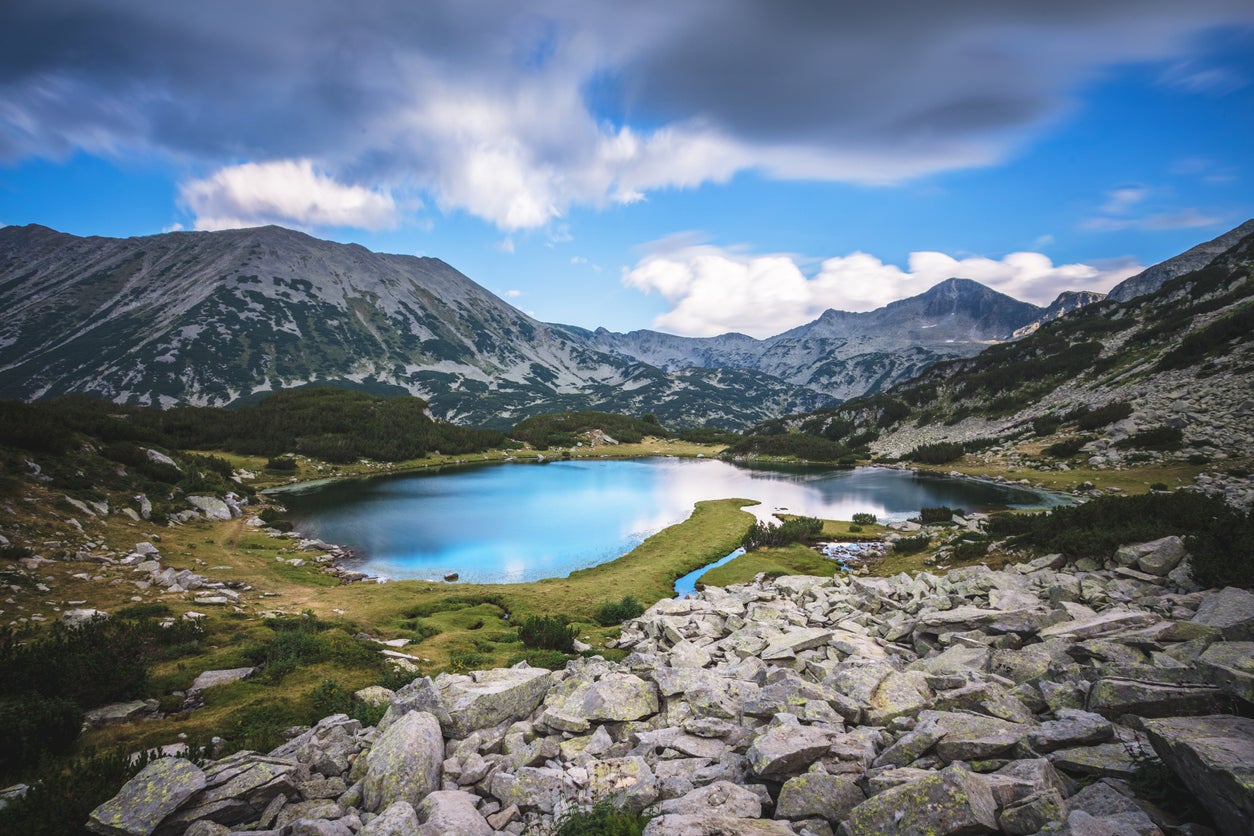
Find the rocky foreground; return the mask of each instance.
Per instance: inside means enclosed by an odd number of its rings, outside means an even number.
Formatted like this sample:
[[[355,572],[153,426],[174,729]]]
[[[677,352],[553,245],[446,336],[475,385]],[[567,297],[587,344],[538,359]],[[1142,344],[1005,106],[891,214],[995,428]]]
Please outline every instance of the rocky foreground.
[[[1247,716],[1254,701],[1254,594],[1237,589],[1199,591],[1191,585],[1181,542],[1171,538],[1122,550],[1100,570],[1082,571],[1054,555],[1002,571],[959,568],[942,577],[787,577],[660,602],[624,627],[619,646],[631,652],[622,662],[578,658],[560,672],[526,667],[418,679],[396,693],[368,688],[391,705],[376,729],[337,714],[267,754],[244,752],[201,766],[173,756],[153,763],[92,814],[91,829],[104,834],[267,834],[299,836],[545,833],[562,813],[604,799],[654,816],[645,833],[671,836],[733,834],[1034,834],[1205,834],[1213,831],[1136,795],[1131,779],[1168,768],[1182,779],[1222,834],[1249,834],[1254,820],[1254,721]]]

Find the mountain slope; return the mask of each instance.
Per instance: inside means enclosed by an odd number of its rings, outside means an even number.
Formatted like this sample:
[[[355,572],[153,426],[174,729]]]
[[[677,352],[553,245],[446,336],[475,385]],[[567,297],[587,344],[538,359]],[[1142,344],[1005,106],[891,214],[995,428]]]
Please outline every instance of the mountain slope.
[[[709,338],[681,337],[645,330],[621,334],[599,329],[594,332],[578,331],[600,350],[672,371],[695,366],[757,370],[842,400],[875,392],[912,377],[941,360],[973,355],[994,342],[1011,339],[1016,331],[1032,324],[1048,313],[1045,309],[1015,300],[968,279],[949,279],[920,294],[863,314],[828,310],[815,321],[761,341],[738,333]]]
[[[0,325],[0,397],[34,399],[78,392],[130,403],[223,405],[262,392],[320,382],[350,382],[373,389],[400,389],[428,399],[441,417],[504,427],[527,415],[558,409],[594,408],[631,391],[657,415],[669,411],[697,424],[712,416],[740,415],[751,421],[769,417],[776,406],[811,408],[829,400],[780,381],[757,380],[756,402],[730,387],[709,387],[696,374],[691,381],[676,379],[602,352],[569,331],[533,320],[437,259],[373,253],[359,246],[331,243],[276,226],[218,232],[183,232],[128,239],[80,238],[37,226],[0,228],[0,307],[8,313]],[[688,395],[703,390],[705,409]]]
[[[1217,257],[1233,248],[1243,239],[1254,233],[1254,218],[1212,240],[1198,245],[1179,255],[1151,267],[1115,286],[1107,295],[1110,300],[1123,302],[1144,294],[1151,293],[1173,278],[1204,268]]]
[[[951,454],[992,446],[1010,450],[1059,435],[1074,443],[1074,450],[1060,452],[1061,459],[1079,455],[1091,467],[1123,467],[1126,463],[1188,458],[1249,460],[1254,451],[1254,236],[1250,233],[1208,260],[1207,266],[1166,281],[1154,291],[1123,302],[1107,299],[1046,323],[1028,337],[989,348],[978,356],[941,363],[878,396],[854,399],[838,407],[769,423],[760,432],[777,433],[789,429],[841,443],[856,438],[880,455],[900,457],[927,445],[957,445]],[[1096,423],[1083,417],[1109,406],[1110,419]],[[1037,466],[1066,469],[1066,461],[1054,465],[1048,457]],[[1244,500],[1254,504],[1254,490]]]

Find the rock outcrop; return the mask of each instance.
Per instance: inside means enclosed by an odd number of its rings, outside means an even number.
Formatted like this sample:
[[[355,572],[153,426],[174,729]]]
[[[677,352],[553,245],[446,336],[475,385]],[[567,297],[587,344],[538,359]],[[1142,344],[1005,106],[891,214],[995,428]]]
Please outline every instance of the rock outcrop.
[[[1250,708],[1251,685],[1244,640],[1253,613],[1242,590],[1190,591],[1153,572],[1083,571],[1044,559],[997,572],[981,567],[908,577],[785,577],[661,602],[625,625],[617,644],[624,659],[577,658],[555,672],[526,667],[418,679],[396,693],[377,729],[342,716],[330,717],[267,755],[244,752],[201,767],[171,759],[146,770],[92,816],[95,832],[172,834],[194,832],[491,834],[545,832],[556,818],[604,799],[652,817],[647,834],[783,834],[1168,833],[1183,822],[1136,795],[1129,780],[1160,759],[1194,790],[1222,834],[1241,834],[1254,812],[1254,721],[1235,715]],[[1137,566],[1159,569],[1177,559],[1174,544],[1158,543],[1126,553]]]

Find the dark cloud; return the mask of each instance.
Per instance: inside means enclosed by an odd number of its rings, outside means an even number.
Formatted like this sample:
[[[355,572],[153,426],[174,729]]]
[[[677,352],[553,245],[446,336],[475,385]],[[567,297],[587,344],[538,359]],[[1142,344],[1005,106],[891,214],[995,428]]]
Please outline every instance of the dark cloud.
[[[0,159],[63,155],[79,147],[93,153],[159,153],[204,170],[252,161],[310,159],[332,174],[376,187],[402,183],[507,226],[534,225],[571,202],[598,202],[612,195],[721,178],[751,166],[784,176],[880,180],[993,161],[1029,131],[1059,113],[1078,84],[1114,62],[1188,60],[1199,33],[1214,27],[1254,26],[1254,6],[1246,0],[1092,0],[862,3],[643,0],[629,4],[496,0],[370,0],[216,0],[195,4],[150,0],[7,0],[0,19]],[[483,183],[483,168],[501,167],[513,193],[494,201]],[[607,124],[631,130],[620,137]]]

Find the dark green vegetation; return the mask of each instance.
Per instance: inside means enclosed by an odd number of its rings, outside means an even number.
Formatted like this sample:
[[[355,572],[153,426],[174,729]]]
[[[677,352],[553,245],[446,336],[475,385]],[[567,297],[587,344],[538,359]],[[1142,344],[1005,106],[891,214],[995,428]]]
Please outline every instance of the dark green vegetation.
[[[58,623],[41,633],[8,629],[0,633],[0,777],[47,754],[67,754],[78,737],[83,711],[113,702],[150,695],[149,675],[155,662],[194,653],[203,634],[197,623],[180,620],[162,628],[148,613],[122,611],[111,620],[94,620],[72,628]]]
[[[1178,491],[1173,493],[1153,493],[1131,497],[1102,497],[1080,505],[1055,509],[1043,514],[994,515],[989,521],[989,534],[997,538],[1010,536],[1013,547],[1031,547],[1042,552],[1058,552],[1073,557],[1109,558],[1120,545],[1149,541],[1172,535],[1182,536],[1192,557],[1194,578],[1203,586],[1254,586],[1254,519],[1250,513],[1240,513],[1222,501],[1198,493]]]
[[[593,617],[596,622],[602,626],[612,626],[637,617],[644,613],[645,608],[631,596],[627,594],[617,603],[607,603],[597,610]]]
[[[525,646],[536,649],[559,651],[563,653],[570,653],[574,650],[573,646],[576,630],[561,618],[550,616],[540,616],[532,615],[527,618],[520,627],[518,633],[520,639]]]
[[[961,516],[965,513],[963,509],[946,507],[947,506],[937,506],[935,507],[925,507],[921,509],[919,520],[923,525],[936,524],[951,524],[953,516]]]
[[[823,521],[813,517],[788,517],[778,525],[767,522],[756,522],[742,540],[742,547],[747,551],[768,547],[778,547],[816,537],[823,531]]]
[[[78,396],[31,404],[0,402],[0,445],[57,454],[68,452],[83,435],[107,443],[102,452],[122,463],[143,466],[146,454],[134,445],[155,446],[164,450],[212,449],[273,457],[267,466],[282,470],[286,466],[283,454],[298,453],[331,462],[352,462],[362,457],[389,462],[422,457],[429,452],[468,453],[503,446],[506,437],[500,431],[471,429],[427,417],[425,401],[407,396],[388,398],[340,389],[308,388],[273,394],[255,405],[233,409],[186,407],[164,410],[126,406]]]
[[[909,537],[903,537],[897,540],[893,544],[893,550],[900,554],[915,554],[923,551],[930,545],[931,539],[929,535],[925,534],[921,534]]]
[[[531,444],[534,448],[542,450],[558,447],[572,447],[585,440],[583,434],[592,430],[600,430],[618,442],[632,444],[637,443],[647,436],[666,438],[672,438],[674,434],[663,428],[652,415],[639,418],[602,412],[587,411],[583,412],[564,412],[527,418],[514,426],[508,433],[511,437]]]
[[[563,815],[556,823],[552,836],[638,836],[643,832],[649,821],[648,817],[631,813],[614,805],[610,799],[603,799],[587,810],[574,810]]]

